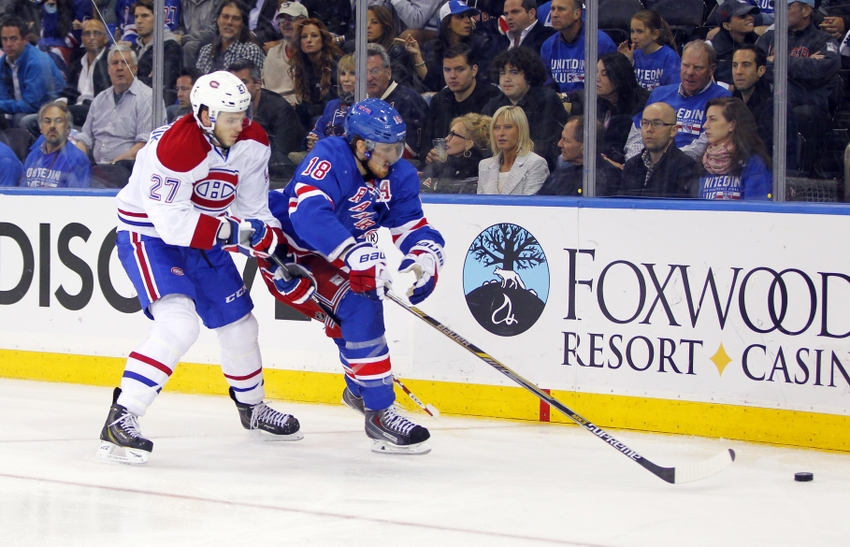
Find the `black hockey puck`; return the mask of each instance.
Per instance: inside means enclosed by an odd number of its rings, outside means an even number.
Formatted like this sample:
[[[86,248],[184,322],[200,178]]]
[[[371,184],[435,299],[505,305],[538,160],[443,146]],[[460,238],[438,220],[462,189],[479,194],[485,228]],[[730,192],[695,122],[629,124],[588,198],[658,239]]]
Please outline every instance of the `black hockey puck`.
[[[813,480],[813,473],[809,472],[799,472],[795,473],[794,480],[800,482],[808,482]]]

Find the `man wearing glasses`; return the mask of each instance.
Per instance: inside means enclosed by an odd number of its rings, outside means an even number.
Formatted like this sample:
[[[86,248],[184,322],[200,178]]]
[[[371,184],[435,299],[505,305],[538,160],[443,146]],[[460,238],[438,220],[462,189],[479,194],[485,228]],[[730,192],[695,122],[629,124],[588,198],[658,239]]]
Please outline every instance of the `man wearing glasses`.
[[[60,98],[69,104],[69,109],[76,123],[81,126],[85,121],[88,114],[90,104],[95,97],[111,85],[108,69],[108,57],[105,53],[105,46],[108,40],[107,29],[99,19],[89,19],[82,24],[82,38],[84,49],[78,49],[81,56],[73,60],[70,65],[67,84],[60,94]]]
[[[677,146],[686,154],[695,160],[700,160],[707,147],[707,139],[702,128],[705,116],[706,103],[713,98],[731,96],[729,91],[715,83],[713,78],[716,67],[716,54],[712,45],[702,40],[693,40],[684,46],[680,69],[681,83],[657,87],[650,95],[647,104],[663,102],[671,106],[676,113],[679,130],[675,138]],[[642,150],[640,121],[642,114],[638,114],[630,131],[625,148],[625,155],[627,160],[639,154]]]
[[[367,93],[368,97],[380,99],[390,104],[401,116],[408,128],[404,153],[404,158],[409,160],[418,156],[421,145],[421,129],[425,124],[428,110],[428,106],[424,99],[413,89],[399,84],[392,79],[391,60],[385,49],[380,44],[370,43],[367,47]]]
[[[664,198],[679,197],[693,197],[692,192],[697,164],[694,160],[678,149],[675,139],[679,129],[676,114],[672,107],[664,103],[653,103],[644,109],[640,123],[643,146],[641,153],[628,160],[624,166],[619,190],[614,194],[623,196]]]

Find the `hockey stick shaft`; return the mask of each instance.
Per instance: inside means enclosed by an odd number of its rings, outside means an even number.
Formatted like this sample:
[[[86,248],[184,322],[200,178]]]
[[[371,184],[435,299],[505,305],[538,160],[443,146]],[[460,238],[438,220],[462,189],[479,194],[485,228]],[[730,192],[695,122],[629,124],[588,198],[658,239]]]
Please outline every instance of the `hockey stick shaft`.
[[[734,461],[734,453],[731,448],[705,463],[694,466],[681,473],[678,481],[676,468],[662,467],[645,458],[606,432],[524,378],[496,359],[438,321],[417,308],[408,304],[389,289],[385,296],[409,312],[418,317],[468,351],[535,395],[540,399],[561,412],[569,418],[623,454],[666,482],[673,483],[699,480],[720,471]]]

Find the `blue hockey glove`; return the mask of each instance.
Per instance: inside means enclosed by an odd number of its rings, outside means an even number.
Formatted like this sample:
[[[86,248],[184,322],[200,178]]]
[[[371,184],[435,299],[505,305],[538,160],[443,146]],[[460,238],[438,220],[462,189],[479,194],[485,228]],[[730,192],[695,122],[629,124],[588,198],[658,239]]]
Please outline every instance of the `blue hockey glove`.
[[[278,264],[259,257],[258,261],[261,274],[271,288],[272,287],[289,302],[300,305],[310,300],[315,291],[315,283],[305,270],[293,266],[292,270],[299,271],[299,275],[288,269],[281,268]]]
[[[399,269],[400,273],[414,272],[416,280],[406,293],[411,304],[417,305],[427,298],[433,291],[437,283],[439,270],[443,262],[442,246],[432,242],[423,242],[414,246],[402,261]]]

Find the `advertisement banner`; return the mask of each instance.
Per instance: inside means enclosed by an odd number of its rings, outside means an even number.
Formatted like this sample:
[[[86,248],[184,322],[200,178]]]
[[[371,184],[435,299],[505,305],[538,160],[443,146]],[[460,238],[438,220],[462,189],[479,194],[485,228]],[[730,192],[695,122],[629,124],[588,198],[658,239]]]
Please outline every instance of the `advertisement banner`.
[[[421,304],[422,309],[544,389],[739,405],[846,415],[850,396],[850,263],[839,240],[848,222],[844,209],[835,214],[708,209],[683,204],[662,209],[622,207],[615,201],[589,200],[590,206],[522,206],[496,200],[492,203],[425,203],[426,216],[446,236],[446,263],[434,295]],[[146,336],[150,323],[142,313],[114,250],[115,208],[112,196],[0,195],[0,349],[123,357]],[[389,301],[385,306],[394,369],[404,378],[483,385],[513,385],[507,379]],[[265,367],[299,371],[340,373],[334,344],[325,338],[322,327],[275,303],[249,262],[236,257],[256,306]],[[202,329],[201,337],[183,361],[213,364],[219,362],[215,333]],[[395,291],[403,295],[412,277],[396,274]],[[390,247],[389,234],[381,234],[380,245]],[[390,260],[397,266],[401,254],[391,251]]]

